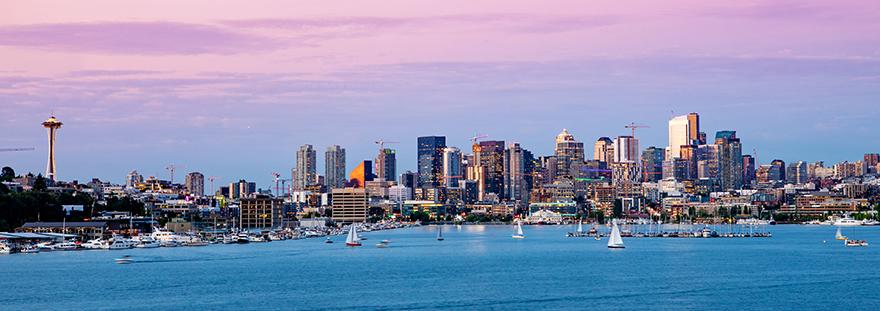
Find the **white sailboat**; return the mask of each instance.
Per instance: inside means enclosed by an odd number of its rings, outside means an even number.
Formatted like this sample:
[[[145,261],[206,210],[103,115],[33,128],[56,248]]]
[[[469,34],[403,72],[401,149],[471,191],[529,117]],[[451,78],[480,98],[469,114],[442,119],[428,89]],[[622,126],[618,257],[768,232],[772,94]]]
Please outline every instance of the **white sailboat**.
[[[438,234],[437,239],[438,241],[442,241],[446,238],[443,237],[442,230],[442,226],[438,226]]]
[[[583,234],[584,230],[583,232],[583,221],[581,221],[583,220],[579,221],[577,229],[576,233],[577,232],[579,234]]]
[[[521,222],[517,222],[516,229],[516,231],[514,235],[512,235],[512,238],[517,239],[524,239],[525,237],[521,224]]]
[[[838,227],[835,237],[836,240],[841,240],[843,241],[847,240],[847,237],[842,234],[841,230],[842,229]]]
[[[356,226],[352,224],[349,231],[346,241],[346,246],[353,247],[357,247],[362,245],[359,238],[357,233]]]
[[[616,220],[612,220],[612,224],[613,224],[611,233],[608,244],[608,248],[616,249],[621,248],[625,248],[620,232],[620,230],[617,225]]]

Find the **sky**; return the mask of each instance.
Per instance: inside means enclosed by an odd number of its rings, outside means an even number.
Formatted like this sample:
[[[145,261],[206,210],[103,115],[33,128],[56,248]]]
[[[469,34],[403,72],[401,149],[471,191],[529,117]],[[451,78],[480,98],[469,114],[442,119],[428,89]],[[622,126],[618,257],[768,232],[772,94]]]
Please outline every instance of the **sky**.
[[[199,171],[223,183],[244,178],[269,188],[275,171],[289,177],[298,145],[313,144],[318,151],[318,172],[323,173],[323,150],[336,143],[347,149],[348,168],[377,154],[376,140],[398,141],[398,172],[416,169],[416,136],[445,135],[450,145],[466,149],[473,134],[488,134],[488,139],[519,143],[537,155],[552,154],[554,138],[564,127],[588,146],[587,157],[596,138],[630,134],[624,126],[632,122],[649,126],[636,132],[642,147],[667,145],[666,123],[671,116],[694,112],[701,113],[703,131],[736,130],[746,153],[755,153],[762,164],[774,159],[835,162],[860,159],[865,152],[880,152],[877,120],[880,115],[880,1],[409,1],[45,1],[0,2],[0,148],[35,147],[34,151],[0,153],[0,165],[11,166],[19,172],[45,172],[47,148],[46,131],[39,124],[53,113],[64,123],[56,145],[58,176],[63,180],[98,178],[121,183],[129,170],[168,179],[167,164],[178,165],[177,182],[187,171]]]

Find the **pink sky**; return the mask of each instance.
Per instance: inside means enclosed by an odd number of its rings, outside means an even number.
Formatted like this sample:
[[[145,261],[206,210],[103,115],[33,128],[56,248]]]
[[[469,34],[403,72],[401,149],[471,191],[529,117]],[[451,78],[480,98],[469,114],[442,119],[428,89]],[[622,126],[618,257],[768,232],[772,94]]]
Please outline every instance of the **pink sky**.
[[[415,141],[413,135],[447,133],[465,142],[466,133],[496,131],[495,138],[521,141],[540,154],[563,126],[586,140],[622,134],[619,125],[637,121],[661,128],[670,111],[700,111],[715,121],[713,129],[732,128],[753,136],[744,139],[781,156],[796,156],[799,135],[849,135],[849,140],[822,150],[842,150],[857,145],[857,139],[877,139],[871,129],[880,78],[880,1],[692,1],[77,1],[7,1],[0,5],[0,114],[10,116],[0,130],[29,129],[20,135],[0,137],[0,145],[41,145],[43,132],[33,125],[53,110],[67,125],[62,135],[82,146],[68,146],[67,152],[76,159],[92,162],[96,148],[112,157],[117,153],[146,154],[130,162],[159,169],[172,160],[154,150],[211,142],[219,134],[231,143],[248,144],[256,135],[285,144],[265,165],[240,166],[234,174],[245,176],[290,168],[292,154],[298,144],[346,144],[353,160],[370,157],[376,137]],[[464,129],[420,119],[425,112],[442,121],[460,117],[462,109],[500,114],[498,121],[462,120]],[[347,124],[365,117],[379,120],[384,128],[335,128],[324,121],[330,119]],[[39,172],[42,157],[14,155],[11,163]],[[156,127],[154,136],[140,136],[136,142],[123,139],[132,128]],[[644,133],[643,145],[660,145],[666,140],[661,129]],[[122,163],[104,173],[115,178],[140,165]],[[408,146],[401,146],[402,168],[412,167]],[[849,108],[830,116],[822,111],[837,104]],[[83,137],[76,131],[109,133],[104,138]],[[850,154],[823,153],[815,157],[852,158]],[[83,166],[80,179],[95,168]],[[508,129],[511,120],[527,120]],[[229,163],[215,161],[214,167],[228,167]],[[427,127],[413,134],[412,127]]]

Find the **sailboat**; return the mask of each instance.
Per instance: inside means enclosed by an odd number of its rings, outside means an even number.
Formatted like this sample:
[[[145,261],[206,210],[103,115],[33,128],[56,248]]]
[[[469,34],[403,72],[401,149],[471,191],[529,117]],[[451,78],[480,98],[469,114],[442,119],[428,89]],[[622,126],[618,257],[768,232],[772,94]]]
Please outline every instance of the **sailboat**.
[[[349,232],[346,241],[346,246],[353,247],[357,247],[362,245],[359,238],[354,224],[351,224]]]
[[[616,220],[612,220],[613,227],[610,235],[608,244],[608,248],[616,249],[620,249],[625,248],[623,241],[621,236],[619,227],[617,225]]]
[[[841,230],[842,229],[838,227],[835,237],[836,240],[843,240],[843,241],[847,240],[847,237],[842,234]]]
[[[442,232],[442,226],[438,226],[438,233],[437,240],[439,241],[443,241],[444,239]]]
[[[517,222],[516,230],[515,234],[512,235],[512,238],[517,239],[524,239],[525,237],[522,227],[520,222]]]
[[[577,231],[578,235],[582,235],[584,231],[583,230],[583,220],[580,220],[578,224]]]

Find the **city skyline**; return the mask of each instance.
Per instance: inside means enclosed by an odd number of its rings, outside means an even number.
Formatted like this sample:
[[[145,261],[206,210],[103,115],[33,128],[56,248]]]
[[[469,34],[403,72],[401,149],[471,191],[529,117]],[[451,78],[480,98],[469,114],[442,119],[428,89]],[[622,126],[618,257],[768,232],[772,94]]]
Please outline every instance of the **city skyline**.
[[[489,134],[488,140],[516,142],[537,155],[552,154],[554,135],[565,127],[590,149],[595,139],[629,134],[624,126],[633,122],[651,126],[637,132],[640,148],[666,146],[666,123],[671,116],[700,111],[705,132],[736,130],[746,155],[757,149],[758,165],[777,158],[787,161],[855,161],[880,143],[873,122],[880,114],[873,106],[879,92],[880,60],[876,36],[863,30],[876,28],[879,5],[865,0],[842,6],[817,1],[725,3],[695,1],[614,3],[598,1],[587,4],[560,1],[540,7],[524,1],[465,6],[452,3],[423,7],[387,1],[387,8],[347,2],[345,11],[305,2],[280,10],[277,2],[255,7],[233,2],[209,12],[196,0],[170,13],[137,1],[121,6],[100,2],[76,3],[39,1],[17,4],[0,18],[0,114],[7,116],[0,129],[0,147],[37,147],[36,151],[4,153],[0,161],[22,172],[42,172],[46,165],[45,129],[33,125],[54,113],[66,126],[58,133],[57,162],[62,180],[99,178],[119,183],[130,170],[167,179],[166,165],[173,163],[231,182],[242,178],[269,185],[274,171],[290,176],[298,146],[311,143],[319,153],[334,144],[347,149],[347,168],[376,155],[376,139],[401,141],[389,147],[397,150],[397,174],[415,170],[416,136],[446,135],[448,145],[467,151],[473,133]],[[324,172],[324,161],[318,161],[316,172]]]

